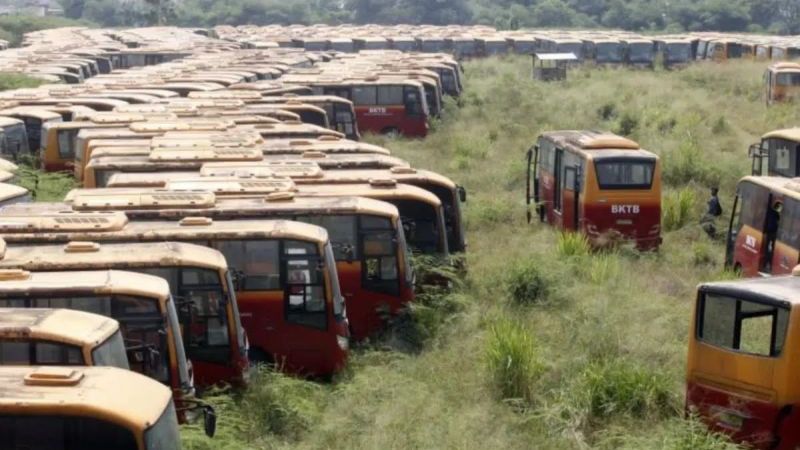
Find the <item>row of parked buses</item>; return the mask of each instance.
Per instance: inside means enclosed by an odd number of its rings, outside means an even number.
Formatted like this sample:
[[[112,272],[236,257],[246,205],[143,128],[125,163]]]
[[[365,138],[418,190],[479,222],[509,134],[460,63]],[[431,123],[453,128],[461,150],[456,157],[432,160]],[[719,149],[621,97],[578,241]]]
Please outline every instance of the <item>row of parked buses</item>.
[[[441,110],[444,97],[460,93],[460,67],[446,54],[411,58],[395,51],[338,57],[289,50],[213,52],[198,48],[182,60],[99,74],[78,85],[49,85],[0,93],[0,114],[14,140],[1,156],[73,175],[77,186],[60,201],[33,203],[26,196],[11,197],[0,211],[0,367],[0,377],[11,392],[0,394],[0,428],[15,448],[65,448],[177,449],[180,445],[178,424],[202,420],[207,434],[214,435],[217,413],[201,399],[205,389],[222,383],[246,389],[256,365],[264,362],[295,375],[327,380],[346,367],[351,344],[379,335],[415,298],[414,254],[428,255],[455,265],[466,246],[462,211],[467,192],[443,175],[413,167],[384,148],[359,141],[359,130],[370,129],[370,116],[389,116],[388,109],[414,108],[425,117]],[[17,166],[0,159],[11,183]],[[359,115],[358,105],[372,105],[372,111]]]

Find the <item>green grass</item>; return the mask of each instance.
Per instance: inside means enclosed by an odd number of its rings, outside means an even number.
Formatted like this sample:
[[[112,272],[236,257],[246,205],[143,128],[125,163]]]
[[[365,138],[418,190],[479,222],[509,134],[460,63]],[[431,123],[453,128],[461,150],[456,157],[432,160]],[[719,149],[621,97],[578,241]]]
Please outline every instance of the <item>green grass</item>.
[[[682,414],[687,336],[694,289],[700,281],[732,278],[723,268],[724,244],[708,238],[699,224],[709,186],[719,186],[724,210],[730,212],[736,181],[750,170],[746,148],[767,130],[800,124],[800,111],[795,104],[766,109],[760,96],[763,65],[754,63],[698,64],[682,71],[576,70],[565,83],[547,85],[530,80],[528,58],[475,60],[466,64],[466,91],[458,107],[452,102],[435,131],[423,141],[369,135],[366,139],[387,147],[416,166],[444,173],[467,188],[468,276],[450,289],[423,289],[420,300],[385,338],[354,350],[349,370],[331,384],[320,384],[269,374],[242,398],[222,395],[213,398],[220,410],[220,436],[210,442],[189,426],[184,431],[186,449],[487,449],[728,449],[732,446]],[[543,130],[574,129],[623,130],[644,147],[658,153],[664,161],[665,222],[670,221],[660,252],[640,254],[628,248],[591,252],[578,236],[561,234],[541,224],[526,224],[524,199],[525,179],[524,153]],[[441,270],[433,263],[416,261],[425,272]]]

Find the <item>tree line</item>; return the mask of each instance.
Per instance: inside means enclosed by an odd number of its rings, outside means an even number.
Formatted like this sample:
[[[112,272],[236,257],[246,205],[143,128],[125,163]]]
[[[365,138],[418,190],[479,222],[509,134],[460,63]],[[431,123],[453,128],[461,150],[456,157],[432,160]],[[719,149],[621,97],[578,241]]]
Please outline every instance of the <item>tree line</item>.
[[[504,29],[532,27],[616,28],[637,31],[698,31],[703,30],[757,32],[788,34],[800,33],[800,0],[60,0],[67,18],[92,21],[104,26],[140,26],[164,23],[177,25],[207,27],[216,25],[313,23],[446,24],[482,24]]]

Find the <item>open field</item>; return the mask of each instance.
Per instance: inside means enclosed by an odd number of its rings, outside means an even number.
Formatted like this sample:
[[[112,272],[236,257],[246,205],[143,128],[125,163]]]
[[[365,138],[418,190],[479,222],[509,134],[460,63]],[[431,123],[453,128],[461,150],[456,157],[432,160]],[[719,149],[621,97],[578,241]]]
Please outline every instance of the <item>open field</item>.
[[[686,339],[693,292],[697,282],[731,277],[722,270],[723,244],[711,241],[698,226],[709,187],[718,184],[726,216],[730,211],[736,180],[748,172],[747,146],[765,131],[799,123],[796,104],[766,109],[761,94],[762,65],[753,63],[699,64],[677,72],[580,70],[566,84],[542,84],[529,80],[529,59],[509,58],[466,63],[466,89],[459,108],[454,101],[426,141],[369,137],[417,166],[446,174],[467,188],[468,254],[469,275],[452,292],[427,294],[410,314],[414,320],[386,339],[355,350],[349,371],[330,385],[302,381],[265,371],[247,394],[213,397],[221,419],[218,437],[208,441],[198,429],[184,429],[185,449],[435,449],[626,448],[715,449],[730,448],[722,439],[705,434],[702,427],[682,415]],[[664,158],[664,206],[665,242],[659,254],[640,254],[626,248],[591,255],[583,241],[525,221],[525,152],[541,131],[574,128],[608,129],[631,137]]]

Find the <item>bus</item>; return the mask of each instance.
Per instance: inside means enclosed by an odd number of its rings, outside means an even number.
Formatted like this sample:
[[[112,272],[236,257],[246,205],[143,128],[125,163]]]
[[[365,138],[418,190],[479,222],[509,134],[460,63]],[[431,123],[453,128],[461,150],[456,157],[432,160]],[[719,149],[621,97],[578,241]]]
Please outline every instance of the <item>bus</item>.
[[[356,141],[360,140],[360,136],[356,116],[355,108],[353,102],[345,98],[331,95],[308,95],[300,97],[288,94],[283,96],[271,96],[263,97],[253,105],[266,104],[282,105],[294,101],[302,101],[302,103],[314,105],[322,108],[326,111],[330,124],[331,128],[344,134],[346,138]],[[249,105],[243,109],[247,112]]]
[[[630,66],[648,68],[653,68],[655,63],[655,58],[656,54],[655,49],[655,43],[649,39],[623,39],[622,41],[625,46],[625,64]]]
[[[32,194],[27,189],[17,185],[0,182],[0,207],[21,203],[27,203],[32,201]],[[0,174],[8,172],[0,170]]]
[[[800,364],[800,295],[800,270],[795,268],[792,275],[755,279],[700,284],[698,288],[689,337],[685,394],[687,412],[697,414],[712,431],[730,436],[737,443],[749,448],[764,450],[792,450],[800,446],[800,386],[796,383]]]
[[[790,128],[771,131],[763,135],[760,142],[750,146],[749,153],[752,159],[752,175],[765,175],[792,178],[800,176],[800,160],[798,156],[798,149],[800,145],[800,128]]]
[[[112,367],[67,367],[50,366],[46,367],[0,367],[0,382],[4,387],[0,399],[0,427],[3,431],[4,445],[14,449],[71,450],[110,448],[121,450],[180,450],[180,433],[175,408],[168,389],[139,374]],[[208,432],[215,428],[216,419],[205,421]]]
[[[75,159],[76,149],[76,137],[81,130],[91,128],[116,128],[123,127],[132,122],[144,121],[146,116],[139,114],[117,113],[100,113],[95,115],[89,120],[49,123],[43,125],[41,135],[40,162],[44,171],[63,171],[68,169]]]
[[[0,233],[10,243],[23,243],[28,245],[75,241],[87,241],[103,243],[127,243],[134,248],[145,243],[152,245],[164,241],[188,242],[214,248],[223,254],[212,251],[202,264],[225,264],[226,258],[230,269],[225,278],[207,277],[205,281],[235,286],[237,302],[227,300],[227,307],[232,308],[238,304],[241,314],[228,314],[227,325],[241,316],[241,324],[246,332],[227,333],[238,352],[228,356],[246,358],[245,349],[249,348],[249,355],[253,361],[274,363],[287,372],[317,377],[329,377],[344,368],[349,350],[348,322],[343,298],[340,292],[333,252],[325,229],[312,225],[284,220],[213,220],[207,217],[193,216],[177,221],[136,221],[125,224],[117,222],[98,230],[85,225],[81,231],[41,232],[36,226],[55,220],[69,220],[89,222],[89,218],[125,216],[120,212],[81,212],[63,211],[63,204],[49,205],[38,203],[25,210],[1,210]],[[157,194],[141,197],[143,202],[162,204],[177,200],[174,196]],[[178,296],[184,298],[184,289],[192,293],[193,285],[178,284]],[[204,193],[185,193],[184,198],[192,196],[206,198]],[[171,276],[170,280],[177,284],[182,279]],[[147,250],[133,250],[137,255]]]
[[[414,299],[414,275],[399,213],[396,207],[385,202],[359,197],[294,197],[290,192],[268,195],[264,198],[237,199],[203,197],[192,191],[153,189],[85,189],[72,191],[68,197],[73,210],[82,211],[124,210],[130,220],[177,220],[197,215],[220,220],[263,219],[287,219],[321,226],[328,231],[353,339],[361,340],[383,329],[386,315],[394,315]],[[187,197],[184,202],[174,201],[167,204],[143,204],[141,199],[154,195],[171,196],[177,199]]]
[[[739,181],[730,220],[727,238],[726,257],[726,266],[733,269],[746,277],[783,274],[789,273],[800,261],[800,241],[797,228],[800,221],[800,188],[795,180],[781,177],[759,176],[747,176]]]
[[[0,116],[0,157],[16,162],[19,162],[25,159],[34,156],[29,146],[29,141],[24,122],[16,118]]]
[[[29,152],[37,152],[41,145],[42,131],[45,124],[63,122],[62,115],[45,107],[29,107],[19,106],[6,109],[0,110],[0,116],[13,118],[21,120],[25,126],[27,137],[27,145]]]
[[[287,82],[312,86],[316,95],[331,95],[346,98],[354,103],[359,130],[385,134],[396,133],[411,137],[425,137],[429,130],[429,111],[423,84],[417,80],[382,79],[376,76],[333,80],[322,77],[289,74],[283,76]]]
[[[130,370],[125,343],[118,322],[112,318],[70,309],[2,308],[0,312],[0,366],[40,366],[51,365],[74,366],[109,366]],[[25,295],[24,291],[20,293],[18,284],[13,279],[3,278],[0,282],[0,290],[5,294],[9,289],[16,295]],[[42,284],[40,289],[47,290],[49,294],[55,294]],[[9,274],[0,271],[0,276]]]
[[[765,97],[768,106],[776,103],[790,101],[800,96],[800,64],[792,62],[779,62],[771,65],[767,68],[764,74]]]
[[[526,201],[529,206],[533,201],[539,220],[562,230],[584,233],[595,246],[604,246],[620,240],[632,241],[639,250],[655,250],[661,245],[661,171],[659,158],[654,154],[640,148],[636,142],[607,132],[583,131],[555,131],[542,134],[535,145],[528,152],[528,168]]]
[[[683,38],[663,38],[656,40],[657,53],[660,57],[664,68],[669,69],[684,67],[688,65],[694,58],[692,51],[692,40]]]
[[[190,363],[186,357],[177,310],[167,284],[164,280],[150,275],[112,270],[82,271],[51,271],[31,272],[22,269],[1,269],[4,276],[0,284],[10,287],[0,291],[0,308],[64,308],[106,316],[118,321],[125,344],[129,368],[170,387],[176,403],[180,406],[194,401],[195,387]],[[181,420],[186,422],[187,418],[182,412]]]
[[[1,268],[14,268],[32,271],[79,271],[105,269],[128,270],[157,276],[167,280],[174,298],[178,300],[179,314],[187,356],[192,362],[195,382],[203,388],[221,382],[243,385],[249,368],[246,352],[246,336],[241,326],[236,299],[225,259],[220,253],[201,246],[164,242],[100,244],[80,241],[70,242],[65,245],[39,245],[44,243],[31,241],[29,245],[10,244],[0,264]],[[20,223],[16,218],[3,217],[3,224]],[[71,300],[65,304],[71,307],[76,303]],[[58,305],[60,302],[49,302],[47,306]],[[114,317],[124,322],[124,326],[129,325],[121,317]],[[157,334],[147,339],[157,339]],[[167,365],[161,365],[166,372]]]
[[[199,177],[192,179],[181,179],[169,181],[165,187],[172,190],[195,190],[215,192],[218,197],[235,198],[251,198],[288,191],[295,191],[296,196],[327,197],[358,196],[381,200],[396,206],[401,217],[408,245],[414,250],[425,254],[449,256],[443,205],[436,195],[418,187],[400,183],[392,179],[377,179],[362,183],[308,184],[298,184],[278,178],[260,180],[243,178]]]

